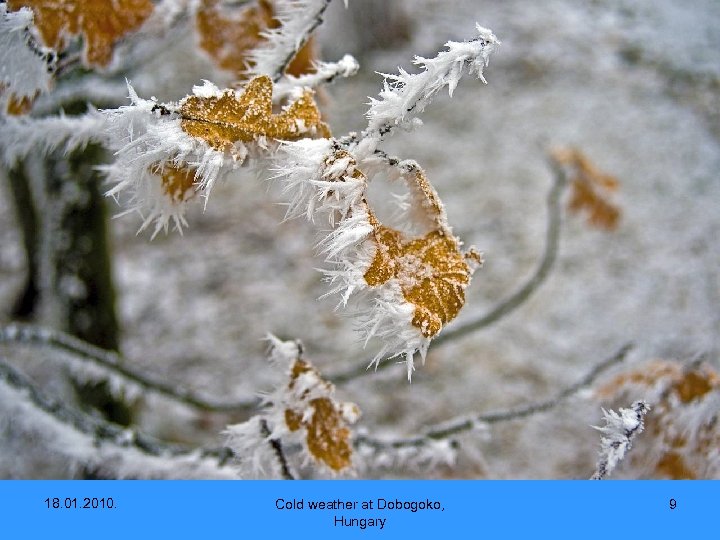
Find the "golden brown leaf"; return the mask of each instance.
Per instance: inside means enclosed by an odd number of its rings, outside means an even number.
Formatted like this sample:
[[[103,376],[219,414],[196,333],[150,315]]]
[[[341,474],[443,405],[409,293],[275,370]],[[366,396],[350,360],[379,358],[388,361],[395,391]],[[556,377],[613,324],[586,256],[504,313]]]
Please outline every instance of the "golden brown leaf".
[[[14,94],[9,94],[6,109],[7,115],[17,116],[21,116],[30,112],[30,111],[38,94],[37,92],[32,96],[23,96],[19,97]]]
[[[376,287],[393,279],[397,280],[405,300],[415,306],[412,323],[427,338],[435,336],[443,326],[455,318],[465,303],[464,291],[469,284],[473,270],[468,261],[481,264],[481,256],[473,250],[463,253],[457,240],[445,225],[441,202],[421,169],[417,168],[411,171],[415,188],[423,197],[422,207],[435,226],[434,230],[419,238],[407,238],[404,233],[381,224],[369,208],[370,223],[374,227],[375,255],[363,278],[369,286]]]
[[[200,38],[200,45],[211,57],[220,68],[236,73],[239,77],[251,66],[247,54],[265,40],[261,34],[266,30],[279,27],[279,22],[274,17],[274,10],[271,0],[258,0],[257,5],[251,5],[240,10],[233,10],[220,6],[218,0],[204,0],[196,15],[196,25]],[[287,72],[295,76],[312,71],[315,57],[314,45],[311,40],[302,47],[288,67]]]
[[[64,48],[66,37],[82,34],[85,40],[84,57],[85,63],[90,66],[106,66],[112,59],[113,48],[116,42],[128,33],[140,27],[153,11],[153,4],[151,0],[114,0],[110,3],[106,0],[9,0],[8,4],[11,10],[16,10],[26,6],[33,10],[37,27],[44,44],[57,50]]]
[[[381,225],[374,232],[377,245],[375,256],[364,276],[369,286],[378,286],[394,278],[400,285],[404,298],[415,306],[412,324],[421,330],[424,337],[431,337],[437,334],[443,326],[456,317],[465,302],[464,290],[470,282],[471,270],[459,248],[455,238],[446,236],[442,231],[432,231],[423,237],[405,241],[402,233]]]
[[[306,361],[299,359],[292,365],[288,389],[301,409],[289,408],[284,411],[285,424],[292,433],[305,428],[307,448],[311,456],[318,461],[322,462],[334,471],[339,472],[351,466],[352,451],[351,434],[346,416],[343,411],[343,406],[352,408],[355,417],[360,413],[354,404],[339,404],[330,397],[334,390],[333,385],[322,379],[319,373]],[[303,388],[299,395],[296,386],[299,377],[304,374],[311,376],[312,384]]]
[[[689,409],[708,397],[711,392],[720,393],[720,375],[707,364],[684,366],[675,362],[657,360],[620,374],[596,390],[597,397],[603,400],[627,401],[631,396],[653,394],[657,397],[651,401],[652,412],[646,419],[646,432],[637,444],[651,446],[653,450],[631,454],[631,463],[643,468],[649,476],[676,479],[707,478],[708,457],[720,447],[720,410],[695,432],[690,432],[687,428],[685,415]]]
[[[326,138],[330,134],[327,125],[322,122],[320,112],[313,99],[311,91],[307,91],[299,98],[278,114],[272,114],[272,80],[266,76],[260,76],[250,80],[240,94],[232,89],[225,90],[221,97],[208,97],[190,96],[181,103],[181,127],[187,134],[203,139],[215,149],[232,151],[235,142],[250,142],[262,137],[280,140],[291,140],[318,135]]]
[[[156,175],[160,176],[163,191],[170,199],[174,203],[179,203],[184,202],[194,197],[197,192],[195,182],[195,169],[185,166],[178,166],[168,163],[162,165],[158,164],[151,167],[151,172]]]
[[[608,230],[613,230],[617,227],[621,214],[620,209],[608,200],[609,193],[617,190],[619,183],[616,178],[601,171],[578,149],[569,148],[567,149],[556,149],[551,152],[551,158],[561,165],[568,167],[571,172],[571,195],[568,205],[570,212],[579,212],[586,211],[588,215],[588,220],[591,225]]]

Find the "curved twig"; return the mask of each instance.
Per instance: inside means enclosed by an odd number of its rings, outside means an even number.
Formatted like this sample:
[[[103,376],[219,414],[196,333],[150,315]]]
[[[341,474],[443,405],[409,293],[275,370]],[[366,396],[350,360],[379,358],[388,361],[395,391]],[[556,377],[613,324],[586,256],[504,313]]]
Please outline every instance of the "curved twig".
[[[554,398],[507,410],[462,417],[429,428],[423,435],[389,441],[385,441],[366,436],[362,436],[355,439],[355,444],[359,446],[367,446],[377,450],[406,448],[422,446],[432,441],[445,439],[480,426],[494,424],[519,419],[550,410],[582,389],[590,385],[598,376],[611,367],[623,361],[634,346],[630,343],[623,346],[612,356],[596,365],[590,372],[577,382],[564,389]]]
[[[0,342],[47,346],[68,353],[77,359],[100,367],[144,388],[186,405],[208,412],[237,413],[249,413],[258,406],[259,400],[255,399],[233,402],[223,402],[210,400],[196,395],[180,386],[176,386],[152,379],[123,365],[120,356],[116,353],[98,348],[68,334],[59,331],[28,325],[12,324],[0,329]]]
[[[498,304],[485,314],[464,323],[453,325],[433,340],[431,347],[436,348],[453,340],[487,327],[497,322],[523,305],[528,299],[547,279],[557,259],[561,232],[561,198],[567,183],[567,178],[561,167],[550,161],[554,174],[554,182],[547,196],[547,223],[545,247],[537,268],[528,280],[514,293]],[[367,367],[359,366],[329,377],[334,384],[342,384],[372,372]],[[390,361],[394,357],[385,357],[377,366],[375,371],[385,369],[396,364]],[[395,160],[380,152],[379,157],[390,160]]]

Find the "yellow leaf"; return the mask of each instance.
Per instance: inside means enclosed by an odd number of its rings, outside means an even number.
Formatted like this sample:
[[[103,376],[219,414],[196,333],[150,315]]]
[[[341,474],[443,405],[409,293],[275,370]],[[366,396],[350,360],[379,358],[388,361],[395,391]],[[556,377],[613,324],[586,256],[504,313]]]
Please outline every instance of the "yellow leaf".
[[[717,451],[720,446],[720,412],[716,412],[693,429],[689,429],[689,414],[695,414],[706,399],[716,399],[720,391],[720,375],[707,363],[692,364],[684,366],[676,361],[656,360],[619,374],[595,391],[595,395],[605,403],[625,402],[637,395],[650,396],[651,413],[646,420],[646,431],[636,445],[641,445],[645,450],[630,456],[632,466],[638,467],[640,476],[661,477],[675,479],[692,479],[713,477],[711,470],[713,459],[716,475],[718,470]]]
[[[284,411],[285,422],[290,432],[306,429],[306,443],[309,454],[318,461],[322,462],[334,471],[339,472],[351,466],[352,451],[351,432],[348,426],[349,421],[343,409],[352,409],[353,418],[359,415],[357,405],[337,402],[330,398],[335,388],[322,378],[315,368],[305,360],[297,359],[292,366],[288,388],[298,409],[290,408]],[[307,379],[301,389],[296,387],[297,379],[304,374],[309,375],[310,385]],[[318,397],[309,398],[318,394],[325,394]]]
[[[173,203],[179,203],[184,202],[194,197],[197,192],[195,184],[195,169],[185,166],[178,166],[166,163],[162,165],[156,164],[150,168],[151,172],[160,177],[163,191]]]
[[[181,104],[181,127],[188,134],[204,140],[214,148],[220,150],[231,150],[236,142],[251,142],[263,137],[280,140],[295,140],[306,137],[315,136],[329,137],[330,133],[326,124],[322,122],[320,112],[313,99],[311,91],[307,91],[299,98],[278,114],[272,114],[272,80],[266,76],[259,76],[249,81],[241,93],[230,89],[225,90],[221,97],[211,97],[189,96]]]
[[[114,0],[110,2],[106,0],[7,0],[11,11],[26,7],[32,8],[35,16],[35,24],[45,45],[60,50],[64,48],[66,37],[82,34],[85,40],[84,57],[86,64],[90,66],[106,66],[112,59],[113,48],[116,42],[128,33],[140,27],[153,11],[153,2],[149,0]]]

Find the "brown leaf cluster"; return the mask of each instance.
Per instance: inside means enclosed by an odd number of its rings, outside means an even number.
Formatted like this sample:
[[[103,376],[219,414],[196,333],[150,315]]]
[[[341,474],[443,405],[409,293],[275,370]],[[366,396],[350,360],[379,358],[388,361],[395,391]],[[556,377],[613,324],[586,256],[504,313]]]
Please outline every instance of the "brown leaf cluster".
[[[348,426],[348,419],[344,409],[350,407],[355,418],[360,414],[356,405],[338,403],[331,398],[334,391],[333,385],[322,379],[320,375],[310,363],[301,359],[297,359],[291,369],[288,391],[293,397],[294,406],[283,411],[286,425],[291,432],[306,429],[306,443],[309,454],[318,461],[323,463],[337,473],[351,466],[352,451],[351,432]],[[305,377],[301,384],[300,380],[301,376]],[[308,379],[312,384],[307,384]]]
[[[689,479],[700,479],[712,476],[710,461],[720,448],[720,411],[716,412],[697,432],[691,433],[687,428],[685,415],[702,401],[720,393],[720,374],[705,363],[684,366],[676,362],[657,360],[618,375],[597,390],[595,395],[603,401],[621,401],[648,394],[655,397],[649,400],[653,410],[646,418],[646,430],[636,443],[639,451],[630,455],[631,464],[644,474],[652,478]],[[716,457],[715,474],[720,467]]]
[[[217,150],[233,152],[235,142],[251,142],[263,137],[279,140],[295,140],[306,137],[319,136],[326,137],[330,136],[329,127],[322,121],[320,112],[312,97],[312,92],[308,91],[277,114],[272,113],[272,80],[266,76],[259,76],[248,82],[242,92],[228,89],[219,97],[188,96],[180,104],[181,128],[190,135],[202,139]]]
[[[29,7],[34,12],[35,24],[45,45],[60,51],[65,47],[66,37],[80,35],[84,36],[84,60],[87,66],[105,67],[112,60],[113,48],[117,41],[127,34],[139,28],[150,15],[154,8],[152,0],[114,0],[110,2],[106,0],[7,0],[10,10],[17,10],[23,7]]]
[[[276,20],[272,0],[260,0],[239,10],[224,8],[219,4],[219,0],[204,0],[196,14],[196,26],[200,39],[200,45],[220,68],[233,72],[241,79],[243,74],[250,66],[248,53],[264,41],[262,33],[270,29],[278,28],[281,24]],[[313,40],[309,40],[298,52],[287,69],[287,73],[297,76],[312,71],[316,55]]]
[[[571,196],[568,205],[569,210],[574,213],[587,212],[589,223],[593,226],[607,230],[613,230],[617,228],[621,215],[620,208],[609,200],[610,194],[618,190],[619,182],[616,178],[601,171],[579,150],[575,148],[554,149],[551,153],[551,159],[570,170]]]

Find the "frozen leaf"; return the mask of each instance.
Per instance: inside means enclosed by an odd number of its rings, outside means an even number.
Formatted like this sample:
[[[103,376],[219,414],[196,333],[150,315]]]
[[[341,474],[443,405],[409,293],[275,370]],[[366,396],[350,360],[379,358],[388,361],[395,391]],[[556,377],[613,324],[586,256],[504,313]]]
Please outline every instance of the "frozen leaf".
[[[392,279],[397,279],[405,299],[415,306],[412,324],[418,328],[426,338],[430,338],[437,334],[444,325],[455,318],[464,304],[464,291],[470,281],[471,270],[453,237],[448,237],[440,231],[434,231],[421,238],[405,240],[401,232],[378,224],[373,235],[377,246],[375,256],[364,277],[369,286],[373,287],[381,285]]]
[[[196,170],[187,166],[179,166],[168,163],[163,166],[156,165],[151,168],[152,173],[160,176],[162,189],[163,193],[174,203],[181,203],[186,201],[195,196],[196,192],[195,178]]]
[[[356,422],[360,416],[359,408],[355,404],[336,400],[334,386],[323,378],[310,362],[301,358],[301,348],[296,341],[282,341],[272,336],[268,336],[271,346],[271,362],[287,364],[289,381],[277,387],[265,400],[267,406],[260,415],[271,431],[269,438],[302,445],[304,452],[315,462],[325,465],[334,473],[343,472],[352,466],[353,445],[350,425]],[[227,432],[231,435],[230,447],[247,449],[247,439],[254,436],[255,430],[245,429],[252,423],[252,419],[244,424],[229,427]],[[265,445],[268,437],[254,441],[252,446]]]
[[[85,41],[84,54],[85,63],[90,66],[105,66],[111,62],[114,44],[124,36],[140,27],[153,11],[153,4],[151,0],[114,0],[110,2],[103,0],[8,0],[8,5],[12,11],[28,6],[35,15],[35,25],[45,45],[61,51],[64,47],[66,38],[71,36],[82,35]]]
[[[290,369],[290,380],[287,387],[288,405],[284,412],[284,418],[287,428],[292,432],[305,428],[307,449],[310,455],[316,460],[322,462],[334,471],[339,472],[351,466],[352,448],[350,438],[351,434],[348,424],[354,422],[359,415],[359,409],[353,404],[336,402],[331,398],[335,388],[329,383],[321,378],[320,374],[307,362],[297,358]]]
[[[190,96],[181,102],[180,112],[182,120],[181,127],[188,134],[204,140],[217,150],[232,150],[236,142],[248,142],[257,141],[263,137],[280,140],[295,140],[318,135],[324,137],[329,136],[329,128],[322,122],[320,112],[313,99],[311,91],[307,91],[278,114],[272,113],[272,80],[265,75],[250,80],[242,91],[226,90],[219,96]]]

